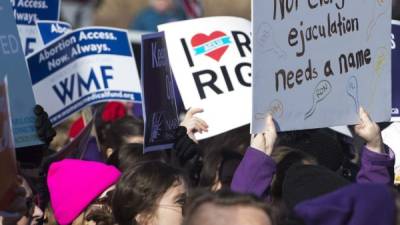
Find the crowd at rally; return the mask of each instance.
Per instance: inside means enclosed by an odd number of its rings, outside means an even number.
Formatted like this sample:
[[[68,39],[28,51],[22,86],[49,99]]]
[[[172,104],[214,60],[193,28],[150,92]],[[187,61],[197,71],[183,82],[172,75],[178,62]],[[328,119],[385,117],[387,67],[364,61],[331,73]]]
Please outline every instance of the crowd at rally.
[[[259,134],[249,134],[249,124],[201,141],[196,139],[196,134],[208,132],[209,126],[202,118],[202,112],[207,109],[191,108],[183,115],[179,126],[174,132],[174,146],[168,150],[143,153],[144,123],[140,105],[123,102],[109,102],[92,106],[95,133],[84,147],[79,146],[65,154],[59,154],[59,150],[80,136],[88,123],[80,114],[56,127],[52,125],[45,109],[38,105],[33,109],[36,116],[35,124],[37,133],[44,145],[15,149],[18,166],[18,185],[8,193],[7,203],[0,203],[0,225],[26,225],[30,224],[67,225],[95,224],[100,225],[302,225],[400,225],[400,196],[398,188],[394,184],[394,168],[395,158],[393,150],[383,143],[381,129],[385,124],[376,124],[363,108],[359,108],[359,124],[349,127],[354,135],[353,139],[327,128],[284,132],[278,132],[272,115],[268,115],[265,120],[266,131]],[[185,19],[183,11],[160,15],[154,11],[163,11],[163,5],[157,5],[155,1],[150,1],[151,7],[145,10],[132,24],[132,28],[142,30],[154,30],[159,21]]]
[[[359,116],[361,121],[352,128],[360,140],[351,140],[329,129],[320,129],[277,133],[272,116],[268,116],[265,122],[267,128],[265,133],[249,136],[248,125],[200,142],[195,137],[196,133],[208,132],[207,122],[200,119],[202,110],[194,107],[188,111],[175,133],[176,142],[171,150],[143,154],[143,122],[140,113],[132,109],[132,104],[109,102],[95,107],[100,111],[94,118],[99,146],[88,144],[85,155],[77,158],[75,153],[54,158],[55,151],[48,147],[58,148],[52,142],[56,134],[43,107],[35,107],[37,134],[46,144],[32,148],[17,149],[17,157],[19,164],[19,185],[13,192],[13,197],[8,206],[0,215],[0,224],[96,224],[145,225],[246,224],[252,225],[305,224],[309,225],[326,224],[397,224],[398,192],[393,184],[394,153],[383,144],[379,127],[361,107]],[[77,137],[84,127],[84,119],[78,118],[71,124],[68,132],[58,129],[62,133],[67,133],[69,141]]]

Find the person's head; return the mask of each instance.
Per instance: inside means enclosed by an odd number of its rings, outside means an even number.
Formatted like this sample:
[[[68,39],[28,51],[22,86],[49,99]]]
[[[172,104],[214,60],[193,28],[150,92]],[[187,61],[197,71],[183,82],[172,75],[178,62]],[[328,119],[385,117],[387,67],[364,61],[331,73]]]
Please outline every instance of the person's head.
[[[39,223],[43,216],[43,213],[38,206],[35,200],[35,196],[33,191],[26,179],[21,176],[18,176],[18,182],[15,188],[12,201],[8,204],[4,212],[8,212],[6,213],[0,212],[0,224],[5,224],[28,225],[34,225]]]
[[[109,157],[112,153],[114,151],[121,147],[124,144],[133,143],[137,143],[142,144],[144,139],[143,138],[143,129],[144,131],[143,121],[129,116],[125,117],[117,120],[112,123],[110,127],[106,130],[105,135],[105,143],[107,156]]]
[[[345,149],[343,148],[343,144],[339,139],[336,132],[328,129],[315,129],[311,130],[307,130],[284,132],[280,133],[276,142],[276,146],[284,146],[299,150],[313,157],[317,160],[319,164],[325,166],[333,171],[337,171],[341,166],[343,162],[345,154],[344,155]]]
[[[288,169],[294,165],[299,165],[297,164],[306,165],[314,165],[318,164],[316,159],[310,155],[302,151],[287,147],[282,146],[280,147],[276,147],[271,156],[277,164],[276,168],[276,172],[272,181],[271,188],[271,196],[274,202],[275,200],[279,201],[282,196],[282,188]]]
[[[226,188],[229,188],[235,171],[243,157],[242,155],[234,151],[227,149],[220,149],[213,151],[209,152],[204,158],[203,162],[203,166],[200,175],[199,186],[207,188],[213,191],[215,191]]]
[[[61,161],[52,163],[49,169],[47,177],[47,182],[50,198],[51,207],[55,218],[58,224],[63,225],[72,224],[77,225],[89,223],[87,217],[92,210],[103,207],[102,200],[108,191],[110,190],[120,177],[120,173],[115,167],[106,165],[98,162],[85,161],[72,159],[66,159]]]
[[[165,156],[164,152],[155,152],[143,153],[143,145],[141,144],[132,143],[128,144],[125,144],[112,153],[112,154],[108,159],[107,163],[115,166],[121,170],[122,172],[126,170],[131,167],[135,166],[137,163],[145,161],[157,161],[155,160],[163,161],[165,160]]]
[[[156,161],[147,162],[141,163],[125,171],[117,185],[112,198],[112,209],[115,220],[120,225],[177,225],[181,223],[183,213],[182,208],[186,200],[187,188],[186,182],[183,173],[179,170],[162,162]]]
[[[214,193],[208,192],[200,192],[191,197],[188,203],[186,210],[185,218],[182,225],[270,225],[274,224],[272,208],[263,201],[255,196],[235,193],[225,190]]]
[[[35,225],[39,223],[39,222],[43,217],[43,211],[38,207],[37,202],[36,200],[35,202],[35,196],[32,189],[26,179],[22,178],[22,184],[21,184],[25,191],[25,198],[26,204],[28,209],[23,217],[18,221],[17,225]]]
[[[174,0],[149,0],[149,3],[152,8],[158,12],[160,12],[162,13],[167,11],[173,8],[174,6]]]

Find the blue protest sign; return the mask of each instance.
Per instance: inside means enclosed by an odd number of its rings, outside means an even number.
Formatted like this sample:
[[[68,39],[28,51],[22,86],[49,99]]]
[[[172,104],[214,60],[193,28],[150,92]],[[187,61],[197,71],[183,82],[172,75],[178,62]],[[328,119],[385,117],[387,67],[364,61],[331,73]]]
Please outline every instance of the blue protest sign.
[[[141,67],[143,98],[143,111],[145,124],[144,147],[144,152],[157,151],[171,148],[175,140],[175,130],[179,125],[179,117],[174,82],[174,78],[169,63],[168,54],[163,32],[146,35],[142,35],[142,48]]]
[[[61,122],[73,113],[78,111],[89,105],[112,100],[122,100],[140,102],[141,96],[140,83],[135,61],[126,31],[119,29],[100,27],[88,27],[86,28],[78,29],[62,36],[48,44],[41,50],[29,56],[27,60],[31,74],[31,78],[34,92],[37,102],[43,106],[47,111],[50,119],[55,125]]]
[[[400,60],[400,21],[394,20],[392,22],[392,33],[391,37],[392,49],[392,61],[395,63],[392,63],[392,121],[400,121],[400,90],[397,86],[400,82],[400,64],[395,62],[397,62]]]
[[[19,33],[21,40],[22,46],[26,56],[27,55],[35,51],[40,47],[39,36],[38,32],[36,28],[36,21],[41,20],[59,20],[60,13],[61,1],[59,0],[10,0],[13,8],[13,11],[18,28]]]
[[[10,3],[7,1],[2,1],[0,4],[0,20],[2,24],[0,31],[0,79],[2,80],[6,76],[8,77],[9,93],[13,130],[16,148],[22,147],[36,145],[41,143],[36,134],[36,130],[34,126],[35,117],[33,113],[35,102],[33,95],[29,73],[21,46],[15,21]]]
[[[40,35],[43,45],[45,45],[66,33],[70,32],[72,29],[71,25],[69,23],[60,21],[48,21],[40,20],[42,21],[37,21],[36,25]]]

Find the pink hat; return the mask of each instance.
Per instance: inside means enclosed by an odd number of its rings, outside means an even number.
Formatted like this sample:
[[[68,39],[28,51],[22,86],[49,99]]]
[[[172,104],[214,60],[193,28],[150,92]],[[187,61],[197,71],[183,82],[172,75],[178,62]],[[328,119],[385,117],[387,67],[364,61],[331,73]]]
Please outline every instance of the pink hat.
[[[102,163],[70,159],[67,159],[51,164],[48,174],[47,181],[52,206],[56,220],[61,225],[66,225],[72,223],[90,204],[94,200],[110,187],[117,182],[121,174],[115,167],[106,165]]]

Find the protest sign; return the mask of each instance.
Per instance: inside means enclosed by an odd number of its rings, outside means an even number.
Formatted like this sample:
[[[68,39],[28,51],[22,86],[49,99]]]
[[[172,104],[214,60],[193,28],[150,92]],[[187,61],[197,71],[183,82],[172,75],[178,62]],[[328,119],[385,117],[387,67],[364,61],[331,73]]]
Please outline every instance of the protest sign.
[[[152,34],[142,36],[141,76],[143,96],[143,107],[145,128],[144,135],[144,152],[154,151],[172,148],[175,138],[175,131],[179,124],[179,115],[177,109],[177,102],[175,97],[174,82],[172,71],[169,64],[168,54],[163,32]]]
[[[360,106],[364,107],[377,122],[390,120],[391,90],[391,72],[390,41],[391,1],[367,1],[357,0],[309,1],[289,0],[275,1],[253,0],[253,33],[253,95],[252,132],[257,133],[263,131],[265,125],[264,121],[268,112],[272,113],[280,131],[295,130],[353,124],[358,121],[358,111]]]
[[[7,79],[0,81],[0,185],[0,210],[4,210],[8,203],[9,204],[13,197],[13,191],[15,190],[17,182],[17,166],[15,154],[15,147],[12,129],[10,110],[7,87]]]
[[[394,167],[395,173],[395,182],[396,184],[400,184],[400,141],[399,137],[400,133],[400,123],[398,122],[394,122],[389,126],[382,131],[382,134],[383,142],[392,149],[395,156],[395,163]]]
[[[206,121],[210,127],[208,133],[199,134],[198,139],[210,137],[250,123],[251,113],[251,53],[250,22],[242,18],[230,17],[209,17],[160,25],[158,29],[164,32],[169,55],[170,64],[186,109],[193,107],[203,108],[204,112],[198,116]]]
[[[394,20],[392,22],[391,46],[392,50],[392,106],[392,121],[400,121],[400,90],[396,84],[400,84],[400,64],[395,62],[397,62],[400,60],[400,21]]]
[[[80,110],[86,106],[97,103],[112,100],[141,101],[141,94],[139,78],[136,65],[126,31],[118,29],[99,27],[86,27],[64,35],[50,43],[43,49],[27,57],[35,96],[38,103],[42,105],[46,110],[52,123],[57,124],[61,122],[71,114]]]
[[[36,24],[38,31],[40,35],[39,45],[43,46],[56,39],[64,34],[72,31],[72,28],[70,24],[66,22],[58,21],[54,21],[40,20],[42,21],[37,21]]]
[[[26,56],[27,55],[37,50],[40,46],[39,40],[40,36],[37,30],[36,25],[36,20],[59,20],[60,12],[60,6],[61,8],[60,0],[10,0],[13,8],[15,19],[17,24],[22,46]]]
[[[13,15],[11,5],[9,1],[2,1],[0,4],[0,19],[1,23],[0,36],[0,80],[4,79],[7,74],[10,93],[9,93],[11,112],[15,142],[17,148],[22,147],[36,145],[41,143],[36,134],[36,130],[34,125],[35,117],[33,111],[35,104],[29,73],[21,46],[16,25],[15,19]]]

